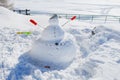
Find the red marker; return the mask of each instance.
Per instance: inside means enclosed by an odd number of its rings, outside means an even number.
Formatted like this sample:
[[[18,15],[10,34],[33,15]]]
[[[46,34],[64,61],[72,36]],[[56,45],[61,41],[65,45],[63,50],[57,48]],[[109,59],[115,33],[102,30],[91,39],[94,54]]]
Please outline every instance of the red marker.
[[[77,19],[76,18],[76,16],[74,16],[70,19],[73,20]]]
[[[72,21],[76,19],[76,16],[73,16],[70,20]],[[71,21],[68,21],[66,22],[61,26],[64,26]]]
[[[41,28],[43,29],[43,27],[40,27],[42,26],[38,24],[35,20],[31,19],[29,20],[33,25],[37,26],[37,25]]]
[[[37,22],[32,19],[30,19],[30,22],[36,26],[37,24]]]

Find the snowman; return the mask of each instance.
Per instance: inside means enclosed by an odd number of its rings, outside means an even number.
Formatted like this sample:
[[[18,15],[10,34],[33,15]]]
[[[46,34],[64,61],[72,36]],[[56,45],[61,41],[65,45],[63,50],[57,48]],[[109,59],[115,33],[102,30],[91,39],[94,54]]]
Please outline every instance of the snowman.
[[[47,63],[51,63],[48,65],[50,66],[50,64],[62,65],[63,66],[67,66],[72,62],[76,55],[77,51],[77,45],[75,39],[71,34],[67,33],[63,30],[59,24],[58,17],[56,14],[52,16],[49,20],[49,26],[48,26],[42,31],[41,36],[38,40],[34,42],[32,49],[30,54],[32,58],[41,62]]]

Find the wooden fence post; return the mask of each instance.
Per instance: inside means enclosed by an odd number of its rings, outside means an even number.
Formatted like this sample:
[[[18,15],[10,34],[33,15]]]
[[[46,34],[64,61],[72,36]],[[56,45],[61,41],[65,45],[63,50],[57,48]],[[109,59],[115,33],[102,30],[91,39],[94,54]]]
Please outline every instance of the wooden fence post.
[[[120,22],[120,17],[119,19],[119,24]]]
[[[67,18],[67,13],[66,15],[66,20]]]
[[[26,9],[25,11],[26,15],[30,15],[31,14],[27,12],[31,10]]]
[[[92,14],[91,22],[93,22],[93,20],[94,16]]]
[[[108,22],[107,21],[107,18],[108,16],[106,14],[104,23]]]
[[[19,10],[20,15],[21,14],[21,10]]]
[[[81,19],[81,17],[79,13],[79,22]]]

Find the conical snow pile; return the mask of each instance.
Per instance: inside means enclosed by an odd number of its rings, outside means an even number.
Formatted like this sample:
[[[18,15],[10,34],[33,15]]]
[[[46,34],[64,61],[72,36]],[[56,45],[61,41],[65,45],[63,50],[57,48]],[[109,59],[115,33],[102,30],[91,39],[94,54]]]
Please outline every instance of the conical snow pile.
[[[44,30],[41,35],[41,38],[36,41],[33,46],[33,50],[32,48],[31,53],[32,58],[37,60],[40,61],[49,63],[58,64],[63,65],[61,66],[67,65],[72,62],[74,58],[76,55],[77,51],[77,47],[75,39],[73,36],[65,32],[59,25],[59,23],[57,15],[54,15],[54,16],[50,18],[49,23],[50,23],[48,27],[45,29]]]

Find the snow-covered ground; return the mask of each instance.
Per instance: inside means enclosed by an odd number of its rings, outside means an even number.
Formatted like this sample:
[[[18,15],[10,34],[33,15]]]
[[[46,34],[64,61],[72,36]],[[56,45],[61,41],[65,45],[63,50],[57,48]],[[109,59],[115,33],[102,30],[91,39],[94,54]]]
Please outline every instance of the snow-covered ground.
[[[32,60],[28,57],[28,53],[30,49],[31,50],[33,42],[38,39],[40,38],[42,30],[39,26],[35,26],[30,23],[29,20],[31,19],[35,19],[41,26],[45,27],[49,24],[48,23],[49,16],[45,16],[41,15],[37,16],[26,16],[17,14],[10,11],[4,8],[0,7],[0,80],[120,80],[120,27],[119,29],[120,24],[109,23],[107,24],[92,24],[83,22],[75,21],[71,22],[62,28],[67,32],[73,35],[76,39],[76,41],[79,46],[79,52],[76,57],[73,61],[71,65],[64,69],[59,67],[52,69],[48,69],[39,67],[39,62],[32,62]],[[42,13],[42,9],[46,12],[51,12],[53,8],[55,12],[57,9],[49,6],[53,3],[48,3],[48,7],[45,8],[44,6],[40,9],[37,8],[38,11],[39,9]],[[59,7],[64,10],[60,12],[68,11],[69,13],[69,9],[66,9],[72,5],[68,4],[62,4],[62,1],[59,1],[64,7],[58,6]],[[15,33],[19,31],[30,31],[33,33],[30,35],[19,35]],[[64,19],[60,19],[60,24],[62,25],[66,20]],[[96,27],[94,31],[96,35],[91,35],[91,31],[92,31],[94,27]],[[89,7],[88,5],[86,9],[83,13],[87,12],[88,9],[89,11]],[[25,7],[25,4],[23,8],[30,8],[30,6],[26,5]],[[70,0],[66,1],[64,2],[68,2],[74,2]],[[59,2],[54,0],[52,1],[57,3]],[[71,7],[76,9],[77,5],[76,7],[73,6]],[[29,3],[33,4],[32,0]],[[45,3],[49,1],[47,0],[43,0],[46,1]],[[42,2],[41,5],[45,5]],[[74,10],[70,11],[70,12],[74,12]],[[20,3],[22,2],[18,3],[16,4],[22,4]],[[95,6],[94,8],[93,12],[95,10]],[[35,10],[35,6],[34,5],[34,10]],[[18,1],[22,1],[24,0],[20,0]],[[32,8],[33,6],[31,6],[31,10]],[[92,13],[88,13],[86,14],[90,14]],[[57,5],[56,3],[55,8]],[[67,8],[64,8],[66,6]],[[20,5],[19,8],[21,7]],[[96,10],[95,13],[97,12]]]

